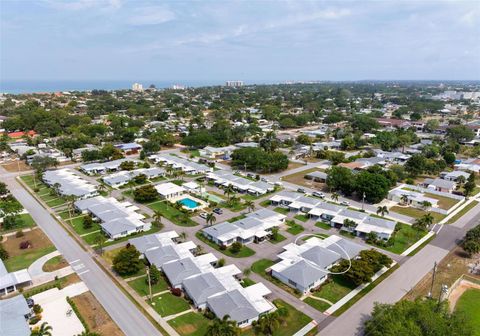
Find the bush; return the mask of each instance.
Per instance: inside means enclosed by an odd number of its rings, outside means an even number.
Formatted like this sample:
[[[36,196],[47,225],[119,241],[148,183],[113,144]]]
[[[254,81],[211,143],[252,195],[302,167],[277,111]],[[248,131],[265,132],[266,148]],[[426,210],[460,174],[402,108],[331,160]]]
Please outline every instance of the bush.
[[[224,245],[220,245],[219,249],[222,251],[224,251],[228,248]]]
[[[128,245],[118,253],[113,260],[113,269],[120,275],[129,275],[136,274],[143,266],[144,268],[144,264],[140,258],[140,253],[133,245]]]
[[[34,304],[33,309],[32,307],[33,312],[37,315],[43,312],[43,310],[39,304]]]
[[[22,237],[24,236],[24,232],[21,230],[20,230],[16,232],[15,237],[18,238]]]
[[[85,230],[89,229],[93,227],[93,218],[89,215],[88,215],[84,217],[82,223]]]
[[[171,287],[170,290],[171,294],[173,294],[175,296],[180,297],[182,294],[182,290],[178,288]]]
[[[19,248],[23,250],[23,249],[27,249],[31,247],[31,242],[27,240],[26,241],[22,241],[19,245]]]
[[[235,242],[231,245],[230,250],[233,254],[235,254],[239,253],[243,246],[240,242]]]
[[[212,320],[216,317],[214,313],[208,309],[207,308],[204,312],[204,317],[210,320]]]
[[[225,260],[226,259],[222,258],[218,260],[217,265],[219,267],[223,267],[225,264]]]
[[[0,244],[0,259],[3,260],[7,260],[9,258],[9,254],[8,251],[5,250],[2,244]]]
[[[41,320],[41,315],[37,315],[33,316],[31,319],[30,317],[29,324],[32,325],[33,325],[37,323]]]

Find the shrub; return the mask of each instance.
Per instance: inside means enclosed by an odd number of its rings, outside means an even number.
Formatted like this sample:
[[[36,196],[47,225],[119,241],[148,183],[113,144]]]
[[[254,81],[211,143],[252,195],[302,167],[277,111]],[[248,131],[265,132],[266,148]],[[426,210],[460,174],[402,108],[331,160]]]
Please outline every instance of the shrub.
[[[173,294],[175,296],[180,297],[182,294],[182,290],[178,288],[171,287],[170,290],[171,294]]]
[[[222,245],[218,248],[222,251],[224,251],[228,248],[224,245]]]
[[[33,316],[31,319],[30,317],[29,324],[32,325],[33,325],[37,323],[41,320],[41,315],[37,315]]]
[[[235,254],[239,253],[243,245],[239,242],[235,242],[231,245],[230,250],[233,254]]]
[[[16,232],[15,237],[18,238],[22,237],[24,236],[24,232],[21,230],[20,230]]]
[[[19,245],[19,248],[23,250],[23,249],[27,249],[31,247],[31,242],[27,240],[26,241],[22,241]]]
[[[33,309],[32,309],[35,314],[37,315],[43,312],[43,311],[42,307],[38,304],[34,304]]]

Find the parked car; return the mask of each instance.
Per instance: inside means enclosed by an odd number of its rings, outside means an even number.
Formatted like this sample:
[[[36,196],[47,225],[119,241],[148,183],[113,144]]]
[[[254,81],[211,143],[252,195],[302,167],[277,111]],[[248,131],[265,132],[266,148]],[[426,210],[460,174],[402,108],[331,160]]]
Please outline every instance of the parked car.
[[[306,193],[305,189],[301,188],[299,188],[298,187],[297,192],[305,194]]]
[[[262,176],[261,181],[269,183],[267,182],[269,182],[268,179],[267,179],[263,177]]]
[[[325,198],[325,194],[324,194],[321,192],[316,192],[316,191],[312,193],[313,196],[321,198]]]
[[[214,210],[213,208],[213,212],[220,215],[223,214],[223,210],[219,208],[215,208]]]
[[[31,298],[27,298],[26,301],[29,308],[32,308],[35,304],[34,300]]]
[[[348,206],[351,204],[349,202],[344,200],[343,202],[342,200],[340,204],[343,205]]]
[[[281,182],[274,182],[274,185],[279,186],[283,186],[283,183]]]
[[[207,213],[205,212],[201,212],[203,213],[200,213],[199,217],[205,219],[207,218]]]

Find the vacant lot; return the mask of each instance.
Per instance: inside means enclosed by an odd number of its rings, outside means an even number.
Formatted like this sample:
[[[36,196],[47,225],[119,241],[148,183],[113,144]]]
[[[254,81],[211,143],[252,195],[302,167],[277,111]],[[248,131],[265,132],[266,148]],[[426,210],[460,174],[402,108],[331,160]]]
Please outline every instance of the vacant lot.
[[[389,209],[389,211],[399,213],[397,214],[401,214],[414,218],[419,218],[423,216],[428,213],[430,213],[434,218],[434,223],[437,223],[442,220],[445,216],[438,213],[432,211],[428,212],[422,210],[417,208],[412,207],[394,206]]]
[[[96,299],[89,291],[80,295],[71,298],[76,305],[81,315],[89,327],[90,331],[103,335],[114,336],[119,336],[124,335],[123,333]]]
[[[26,268],[32,263],[40,257],[56,250],[53,245],[41,229],[36,228],[36,229],[24,233],[22,237],[9,236],[7,240],[2,244],[9,254],[9,258],[4,261],[5,265],[10,272]],[[20,243],[25,242],[26,241],[30,242],[30,247],[25,249],[20,249]]]
[[[308,188],[312,188],[318,190],[322,190],[326,188],[326,184],[325,183],[315,182],[311,180],[307,179],[304,178],[305,175],[312,172],[317,171],[322,171],[318,168],[311,168],[299,172],[282,177],[282,180],[298,185],[303,186]]]

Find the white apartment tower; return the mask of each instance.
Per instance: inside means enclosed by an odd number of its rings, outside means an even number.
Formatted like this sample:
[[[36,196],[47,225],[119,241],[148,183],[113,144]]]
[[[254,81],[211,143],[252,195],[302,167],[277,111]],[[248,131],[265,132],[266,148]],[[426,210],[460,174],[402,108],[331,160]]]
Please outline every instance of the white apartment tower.
[[[244,82],[242,81],[226,81],[225,85],[228,87],[242,87],[244,84]]]
[[[139,92],[143,92],[143,85],[138,83],[134,83],[132,86],[132,90],[135,91]]]

